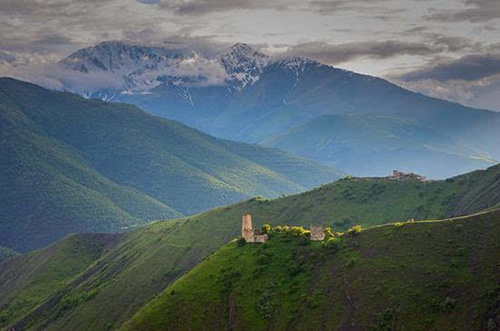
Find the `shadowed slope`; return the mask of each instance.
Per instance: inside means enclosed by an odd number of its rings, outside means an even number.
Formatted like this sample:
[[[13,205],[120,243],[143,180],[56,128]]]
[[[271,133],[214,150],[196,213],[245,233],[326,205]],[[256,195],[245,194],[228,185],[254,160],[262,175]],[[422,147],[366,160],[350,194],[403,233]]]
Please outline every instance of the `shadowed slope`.
[[[219,205],[231,203],[256,195],[272,197],[287,193],[295,193],[339,177],[338,173],[332,169],[311,161],[294,157],[281,151],[231,142],[211,137],[181,124],[152,116],[130,105],[107,103],[95,100],[87,100],[73,94],[50,91],[34,85],[4,77],[0,82],[0,125],[1,129],[0,197],[0,244],[23,251],[40,247],[70,232],[117,232],[158,219],[172,218],[194,213]]]

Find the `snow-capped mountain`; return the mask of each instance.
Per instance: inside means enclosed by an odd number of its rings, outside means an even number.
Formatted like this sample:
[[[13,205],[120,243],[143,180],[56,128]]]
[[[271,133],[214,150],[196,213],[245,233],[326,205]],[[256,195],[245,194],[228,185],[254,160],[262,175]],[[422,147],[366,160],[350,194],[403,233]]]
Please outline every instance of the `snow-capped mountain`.
[[[122,81],[122,89],[128,93],[140,92],[152,89],[163,83],[174,84],[178,86],[209,85],[227,85],[239,91],[258,80],[263,68],[269,61],[269,57],[242,43],[235,44],[223,53],[211,58],[198,53],[164,47],[133,45],[115,41],[110,41],[80,50],[60,61],[59,65],[61,69],[71,70],[90,75],[95,74],[105,74]],[[96,91],[78,91],[82,93],[94,92]]]
[[[61,67],[87,73],[103,71],[129,73],[142,69],[148,68],[152,69],[171,65],[186,55],[176,50],[160,47],[153,47],[127,44],[116,41],[107,41],[94,46],[79,50],[59,62]]]
[[[255,83],[259,78],[265,65],[269,63],[269,56],[260,52],[256,51],[246,44],[238,43],[233,45],[229,51],[220,56],[220,60],[227,73],[232,80],[236,89],[240,92],[246,85]]]

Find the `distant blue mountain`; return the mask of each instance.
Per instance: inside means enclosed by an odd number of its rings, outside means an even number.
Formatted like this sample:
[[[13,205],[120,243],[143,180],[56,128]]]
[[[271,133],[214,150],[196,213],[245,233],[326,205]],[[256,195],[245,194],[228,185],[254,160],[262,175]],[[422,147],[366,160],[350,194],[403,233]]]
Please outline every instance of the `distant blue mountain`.
[[[246,142],[275,146],[297,154],[342,167],[344,171],[357,175],[380,175],[389,173],[395,166],[410,171],[418,171],[428,176],[441,178],[488,166],[500,159],[500,114],[492,111],[476,109],[410,92],[383,79],[354,73],[298,57],[274,60],[244,44],[237,44],[218,56],[210,59],[197,54],[174,53],[170,50],[127,45],[115,42],[111,48],[109,44],[101,44],[90,49],[79,51],[60,64],[80,71],[83,63],[109,63],[105,68],[95,65],[88,72],[110,72],[123,78],[123,89],[112,92],[105,90],[94,91],[89,94],[93,97],[136,104],[151,113],[167,118],[174,119],[216,136]],[[217,66],[217,62],[224,73],[223,80],[211,84],[202,83],[216,80],[206,76],[210,71],[205,66]],[[186,74],[186,70],[181,70],[188,62],[200,75]],[[340,133],[350,135],[351,139],[338,139]],[[137,47],[143,54],[160,54],[137,57]],[[155,59],[153,64],[143,63],[144,59]],[[350,131],[342,125],[348,119]],[[302,132],[302,139],[297,139],[297,131]],[[95,57],[107,58],[96,62]],[[323,119],[328,119],[324,124],[318,125]],[[348,117],[322,117],[331,115]],[[169,71],[170,76],[160,75]],[[146,86],[144,76],[149,78]],[[367,167],[367,161],[374,166]]]

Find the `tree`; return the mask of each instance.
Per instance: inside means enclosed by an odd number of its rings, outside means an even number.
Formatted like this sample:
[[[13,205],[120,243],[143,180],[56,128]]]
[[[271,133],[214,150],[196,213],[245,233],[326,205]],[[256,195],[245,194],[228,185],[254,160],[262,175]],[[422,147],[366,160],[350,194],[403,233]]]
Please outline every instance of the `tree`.
[[[271,225],[269,224],[264,224],[262,227],[262,231],[264,234],[268,234],[271,230]]]

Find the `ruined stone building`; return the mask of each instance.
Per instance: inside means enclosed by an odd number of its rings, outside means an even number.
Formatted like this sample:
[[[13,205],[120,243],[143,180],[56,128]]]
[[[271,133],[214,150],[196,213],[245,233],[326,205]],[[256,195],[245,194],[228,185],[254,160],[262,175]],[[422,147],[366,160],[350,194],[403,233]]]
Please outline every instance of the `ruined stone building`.
[[[412,179],[417,180],[424,182],[430,181],[425,177],[424,176],[412,173],[406,173],[401,171],[395,170],[393,170],[393,175],[388,177],[391,179],[399,180],[399,181]]]
[[[253,229],[251,214],[247,214],[242,217],[242,236],[247,243],[265,243],[268,239],[268,235],[263,233],[260,229]],[[318,226],[310,225],[310,233],[311,231],[310,239],[313,241],[320,241],[324,240],[325,236],[325,231],[324,227],[320,225]]]
[[[324,227],[320,225],[321,226],[310,225],[310,229],[311,233],[310,238],[312,241],[320,241],[324,240],[325,236],[325,231]]]
[[[268,236],[267,234],[263,234],[261,230],[257,229],[253,229],[251,216],[252,215],[248,214],[242,217],[242,236],[248,244],[249,243],[263,243],[267,241],[268,240]]]

